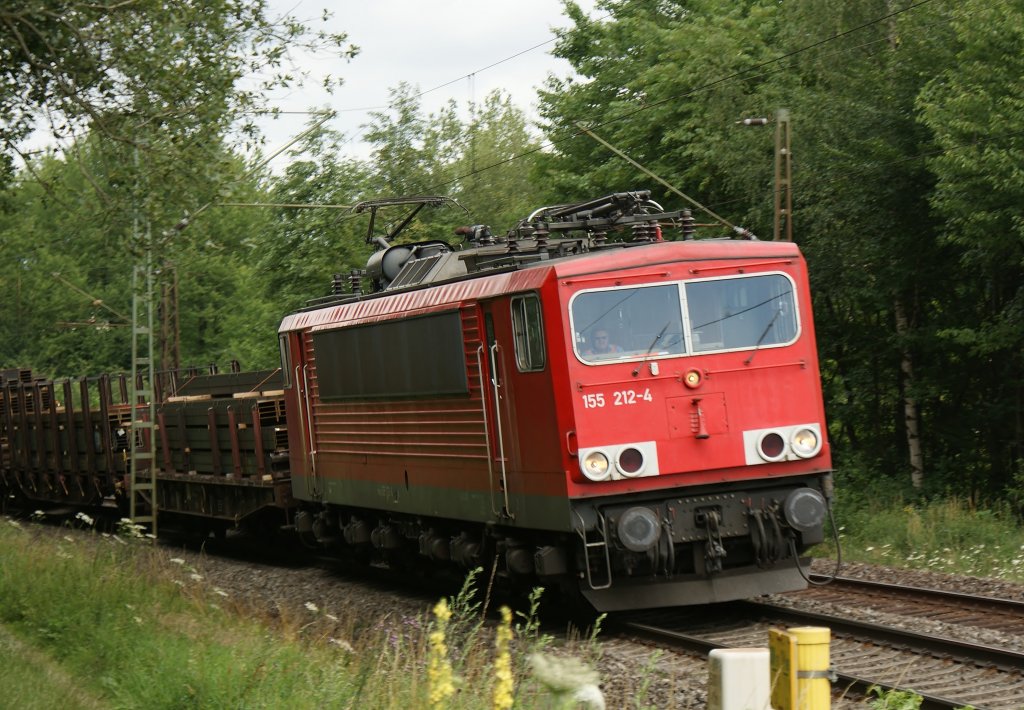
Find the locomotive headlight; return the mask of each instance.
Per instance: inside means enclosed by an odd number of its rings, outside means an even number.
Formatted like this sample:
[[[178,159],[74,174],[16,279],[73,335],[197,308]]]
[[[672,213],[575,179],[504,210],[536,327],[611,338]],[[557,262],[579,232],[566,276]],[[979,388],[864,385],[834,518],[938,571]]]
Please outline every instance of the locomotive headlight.
[[[772,462],[782,460],[785,456],[785,441],[779,433],[774,431],[769,431],[764,434],[758,443],[758,452],[762,458],[766,461]]]
[[[617,469],[624,475],[630,477],[635,476],[643,472],[645,461],[643,454],[638,448],[632,447],[626,447],[620,451],[617,457],[616,464]]]
[[[618,538],[626,548],[634,552],[643,552],[652,548],[659,540],[661,530],[657,516],[650,508],[637,506],[626,510],[619,519],[617,527]]]
[[[811,429],[804,427],[794,431],[790,440],[791,448],[796,455],[802,458],[808,458],[815,455],[820,451],[821,445],[821,441],[817,433]]]
[[[699,370],[694,369],[687,372],[684,376],[683,381],[686,387],[693,389],[700,385],[702,378]]]
[[[592,451],[585,456],[581,462],[581,469],[583,474],[589,479],[595,481],[604,481],[610,474],[610,463],[608,457],[603,453],[599,451]]]

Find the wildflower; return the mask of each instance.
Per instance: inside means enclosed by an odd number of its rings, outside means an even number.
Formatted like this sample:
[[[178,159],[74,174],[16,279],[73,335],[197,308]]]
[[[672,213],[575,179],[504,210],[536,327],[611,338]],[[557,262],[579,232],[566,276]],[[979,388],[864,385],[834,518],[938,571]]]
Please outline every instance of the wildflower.
[[[16,528],[20,528],[22,527],[18,521],[12,519],[8,519],[8,523],[12,526]]]
[[[555,695],[560,698],[569,698],[574,701],[584,703],[595,710],[605,710],[605,701],[599,687],[599,678],[597,673],[575,658],[560,658],[541,653],[533,653],[528,659],[535,677]]]
[[[447,708],[446,700],[455,693],[453,674],[446,643],[446,631],[447,623],[451,617],[451,612],[446,602],[443,598],[432,610],[436,620],[436,626],[429,636],[428,680],[429,684],[429,708]]]
[[[502,606],[500,610],[502,621],[496,632],[495,643],[497,655],[495,662],[495,684],[493,692],[493,710],[509,710],[513,705],[513,679],[509,646],[513,636],[511,625],[512,615],[510,609],[506,606]]]
[[[604,710],[605,706],[605,701],[603,695],[598,686],[590,684],[586,684],[577,689],[573,695],[573,700],[578,703],[582,703],[587,707],[593,708],[596,710]]]
[[[336,622],[340,620],[338,617],[334,615],[329,613],[325,613],[326,618]]]
[[[73,543],[75,542],[74,538],[73,538],[70,536],[65,535],[63,538],[65,541]]]
[[[135,523],[129,518],[121,518],[118,522],[117,526],[118,532],[126,537],[139,539],[145,536],[143,534],[144,526]]]
[[[83,523],[87,526],[91,527],[95,525],[95,520],[90,516],[85,513],[80,511],[76,514],[75,518]]]
[[[219,588],[214,588],[214,593],[223,597],[228,597],[229,595],[228,593],[223,590]]]
[[[308,611],[315,613],[319,611],[318,606],[312,602],[306,602],[304,606]]]
[[[354,652],[354,647],[347,641],[343,639],[337,639],[332,637],[328,637],[328,642],[338,647],[344,651],[349,652]]]
[[[133,618],[136,624],[141,625],[143,624],[142,619],[138,616],[134,616]]]
[[[200,581],[203,579],[202,575],[193,572],[188,576],[194,581]]]
[[[180,565],[184,565],[184,560],[180,558],[170,558],[169,562]]]

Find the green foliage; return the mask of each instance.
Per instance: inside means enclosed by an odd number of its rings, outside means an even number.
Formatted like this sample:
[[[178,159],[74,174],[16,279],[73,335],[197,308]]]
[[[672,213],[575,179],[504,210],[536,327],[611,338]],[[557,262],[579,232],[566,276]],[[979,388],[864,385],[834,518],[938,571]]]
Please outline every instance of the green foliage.
[[[97,3],[80,0],[41,3],[30,0],[8,0],[0,11],[0,138],[6,152],[33,128],[40,113],[48,117],[48,128],[63,142],[87,129],[125,146],[148,147],[151,160],[171,159],[182,150],[195,150],[209,135],[218,135],[240,117],[243,134],[253,136],[251,110],[262,107],[267,90],[296,86],[303,78],[302,70],[291,65],[288,50],[331,51],[347,59],[357,52],[344,35],[312,30],[289,14],[278,18],[263,0],[240,3],[227,0],[182,0],[171,5],[157,0],[138,0],[128,3]],[[251,76],[262,77],[258,83],[241,89],[240,79]],[[161,149],[152,141],[158,135]]]
[[[273,324],[279,314],[258,298],[263,292],[250,257],[257,244],[248,237],[266,217],[208,209],[229,197],[258,192],[252,176],[226,144],[227,138],[255,143],[254,117],[263,107],[267,90],[301,84],[302,72],[292,72],[288,51],[332,49],[348,58],[357,50],[343,36],[316,32],[289,16],[271,17],[266,2],[175,2],[88,3],[72,0],[52,5],[16,0],[0,9],[0,134],[4,152],[13,153],[37,116],[50,117],[48,128],[62,155],[25,162],[0,206],[0,243],[4,243],[0,296],[19,318],[5,327],[0,363],[34,367],[42,374],[81,374],[128,368],[130,357],[126,324],[132,301],[131,269],[152,250],[157,292],[177,282],[180,299],[175,310],[168,301],[161,308],[180,313],[180,348],[191,363],[249,355],[251,367],[274,362]],[[252,339],[253,324],[264,331],[265,342]]]
[[[836,482],[835,518],[839,528],[844,560],[941,572],[993,577],[1017,581],[1024,581],[1024,534],[1019,527],[1017,515],[1008,504],[995,504],[991,507],[979,507],[970,501],[951,496],[923,497],[906,482],[881,479],[870,474],[868,469],[852,470],[851,465],[842,468]],[[829,541],[822,547],[822,554],[834,556],[833,542]]]
[[[416,194],[441,194],[456,199],[469,214],[456,210],[437,210],[422,213],[408,229],[406,241],[426,239],[450,239],[453,227],[466,224],[488,224],[500,235],[539,205],[542,192],[531,174],[538,144],[528,133],[524,113],[498,91],[490,93],[480,105],[471,104],[469,121],[463,124],[453,101],[437,113],[424,116],[415,89],[405,83],[393,90],[389,111],[373,113],[365,138],[373,147],[371,167],[372,198]]]
[[[509,98],[496,91],[488,95],[480,106],[472,105],[470,122],[463,127],[460,153],[453,165],[454,180],[448,187],[454,190],[456,198],[468,211],[473,223],[490,225],[495,234],[500,235],[542,204],[543,194],[534,175],[532,165],[538,148],[536,140],[528,133],[524,113],[512,104]]]
[[[923,698],[912,691],[884,690],[878,686],[872,686],[868,691],[876,697],[870,701],[870,707],[874,710],[917,710],[921,705]]]
[[[991,485],[1012,487],[1022,454],[1021,395],[1024,390],[1024,228],[1020,208],[1024,193],[1019,174],[1024,141],[1018,125],[1024,113],[1024,94],[1019,79],[1024,67],[1020,49],[1024,44],[1024,11],[1013,2],[968,2],[955,6],[950,23],[955,35],[956,62],[934,76],[918,97],[919,118],[933,133],[941,150],[927,161],[938,182],[929,200],[943,221],[941,239],[958,260],[956,266],[965,277],[951,280],[947,285],[948,301],[943,326],[937,333],[947,352],[955,353],[958,365],[955,389],[947,401],[950,431],[963,431],[957,427],[966,411],[974,412],[972,426],[978,446],[991,456],[970,456],[965,463],[976,486]]]
[[[0,537],[0,636],[14,632],[42,665],[83,692],[76,707],[276,707],[285,704],[296,707],[320,707],[360,703],[381,653],[363,659],[350,644],[319,644],[291,638],[260,623],[242,608],[232,612],[232,600],[222,591],[205,586],[199,573],[176,565],[144,546],[121,545],[112,538],[39,538],[4,519]]]
[[[129,247],[142,225],[123,220],[123,213],[95,200],[95,195],[117,187],[99,170],[109,158],[96,141],[83,142],[77,161],[45,159],[35,167],[36,179],[19,180],[4,193],[7,202],[18,207],[0,215],[0,307],[19,317],[0,320],[0,363],[7,367],[31,366],[40,374],[67,376],[123,371],[130,367],[129,331],[132,303],[131,274],[136,255]],[[250,237],[268,221],[266,214],[253,210],[211,209],[193,226],[165,244],[159,253],[157,285],[177,282],[181,349],[187,363],[221,362],[240,357],[251,367],[267,366],[276,361],[275,324],[286,304],[273,311],[262,297],[262,285],[252,257],[257,245]],[[225,156],[219,162],[226,168],[222,181],[236,184],[243,168],[238,161]],[[175,188],[173,182],[158,194],[168,195]],[[237,193],[255,195],[254,187]]]
[[[267,201],[278,204],[321,205],[331,206],[318,209],[276,209],[269,212],[259,231],[251,235],[255,265],[255,280],[262,284],[262,298],[279,317],[289,311],[304,305],[307,299],[328,294],[333,273],[345,275],[351,270],[363,268],[370,248],[364,242],[367,227],[363,218],[355,218],[347,208],[364,199],[369,179],[368,168],[359,162],[342,158],[340,152],[344,137],[322,129],[311,134],[294,149],[291,162],[282,175],[268,180]],[[276,328],[276,323],[268,332],[272,335]]]

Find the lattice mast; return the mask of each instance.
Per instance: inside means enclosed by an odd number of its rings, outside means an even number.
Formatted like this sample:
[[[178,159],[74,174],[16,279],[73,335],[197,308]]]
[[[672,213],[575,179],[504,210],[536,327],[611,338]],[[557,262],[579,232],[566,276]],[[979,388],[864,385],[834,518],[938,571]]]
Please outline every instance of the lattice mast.
[[[131,345],[132,349],[130,402],[131,410],[131,426],[129,511],[131,522],[136,525],[149,525],[154,540],[158,532],[157,518],[158,508],[156,468],[154,459],[155,413],[154,390],[154,314],[156,306],[154,291],[154,242],[151,228],[147,219],[145,233],[141,233],[139,211],[137,205],[133,222],[133,239],[137,254],[132,277],[132,302]]]

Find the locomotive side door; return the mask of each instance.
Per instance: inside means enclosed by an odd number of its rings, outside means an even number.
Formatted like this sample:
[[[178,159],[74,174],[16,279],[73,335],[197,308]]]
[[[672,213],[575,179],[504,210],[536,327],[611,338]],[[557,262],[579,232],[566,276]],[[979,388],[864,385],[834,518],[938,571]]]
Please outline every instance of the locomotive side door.
[[[509,459],[507,450],[509,422],[505,389],[505,377],[503,365],[503,349],[496,336],[493,303],[480,305],[484,331],[481,344],[478,350],[478,363],[480,371],[482,401],[485,411],[485,424],[488,449],[488,472],[492,513],[497,517],[514,520],[515,515],[510,508],[508,484],[508,469]]]

